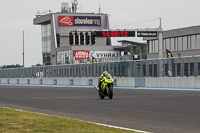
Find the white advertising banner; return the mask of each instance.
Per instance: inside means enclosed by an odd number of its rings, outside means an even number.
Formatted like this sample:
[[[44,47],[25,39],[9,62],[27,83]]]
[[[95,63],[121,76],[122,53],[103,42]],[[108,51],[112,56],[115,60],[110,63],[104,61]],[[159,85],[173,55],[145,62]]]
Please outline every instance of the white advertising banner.
[[[105,62],[116,61],[120,60],[120,51],[88,51],[89,53],[89,58],[86,59],[74,60],[74,64],[84,63],[99,62]]]
[[[90,57],[93,57],[97,59],[97,60],[100,59],[120,59],[120,51],[90,51]]]

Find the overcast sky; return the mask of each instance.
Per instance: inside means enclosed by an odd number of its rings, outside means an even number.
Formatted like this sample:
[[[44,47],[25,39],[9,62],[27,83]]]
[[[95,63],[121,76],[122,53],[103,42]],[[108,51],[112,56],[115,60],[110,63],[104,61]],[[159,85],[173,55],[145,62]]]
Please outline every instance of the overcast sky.
[[[141,28],[155,28],[159,27],[159,19],[157,18],[162,18],[162,28],[166,30],[193,26],[200,25],[200,0],[78,0],[79,3],[78,8],[78,12],[92,12],[99,13],[99,5],[100,3],[102,13],[109,14],[110,24],[110,28],[114,27],[119,29],[124,28],[130,29]],[[53,13],[60,12],[62,2],[67,2],[71,4],[71,0],[1,0],[0,9],[1,14],[0,25],[0,66],[5,65],[18,64],[22,65],[22,44],[23,40],[22,31],[25,30],[25,66],[29,66],[38,64],[38,63],[42,64],[42,55],[41,32],[41,27],[37,25],[33,25],[33,20],[38,10],[42,11],[51,10]],[[124,38],[142,42],[141,38]],[[141,23],[137,23],[145,21],[148,22]],[[148,20],[153,20],[151,21],[147,21]]]

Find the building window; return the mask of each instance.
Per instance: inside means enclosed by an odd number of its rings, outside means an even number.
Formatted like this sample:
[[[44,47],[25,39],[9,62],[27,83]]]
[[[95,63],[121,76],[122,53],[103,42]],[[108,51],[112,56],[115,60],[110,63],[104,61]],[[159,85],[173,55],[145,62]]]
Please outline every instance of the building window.
[[[150,53],[157,53],[159,48],[158,40],[150,40],[152,41],[148,41],[149,46],[148,44],[149,48],[148,46],[149,52]]]
[[[158,51],[159,45],[158,44],[158,40],[155,40],[155,53],[159,52]]]
[[[149,53],[152,53],[152,41],[149,41]]]
[[[57,52],[57,65],[62,64],[70,64],[70,61],[71,57],[70,59],[71,55],[71,51],[69,50],[67,51],[63,51]]]
[[[166,39],[163,39],[163,53],[165,51],[166,47]]]
[[[155,53],[155,41],[153,39],[152,44],[152,53]]]
[[[174,50],[177,51],[178,51],[178,38],[174,38],[174,46],[175,44]]]
[[[166,48],[163,50],[167,49],[170,50],[170,39],[166,39]]]
[[[197,47],[195,48],[200,49],[200,34],[198,34],[197,37]]]
[[[196,49],[196,35],[192,35],[191,38],[191,49]]]
[[[172,37],[170,41],[171,43],[171,51],[174,51],[175,49],[175,39],[173,38]]]
[[[51,65],[51,26],[50,28],[51,24],[44,24],[46,25],[41,25],[42,42],[42,46],[43,60],[43,64],[46,65]]]
[[[181,51],[183,49],[182,44],[183,46],[183,41],[182,37],[178,37],[178,51]]]
[[[188,45],[187,36],[184,36],[183,39],[183,50],[187,50],[188,49]]]
[[[189,51],[191,48],[191,36],[187,36],[188,49]]]
[[[167,49],[171,51],[180,51],[185,50],[200,49],[200,34],[196,34],[198,35],[193,35],[183,36],[172,38],[167,38],[163,39],[163,51],[164,53],[166,49]],[[149,50],[149,53],[157,53],[159,50],[159,44],[158,40],[150,40],[152,41],[148,41],[149,47],[148,46]]]

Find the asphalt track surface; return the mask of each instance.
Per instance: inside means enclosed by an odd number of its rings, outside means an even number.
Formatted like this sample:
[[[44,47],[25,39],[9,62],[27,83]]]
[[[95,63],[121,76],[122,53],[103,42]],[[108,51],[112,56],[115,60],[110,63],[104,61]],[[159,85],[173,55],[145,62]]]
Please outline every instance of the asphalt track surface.
[[[61,116],[105,124],[140,130],[149,132],[160,133],[200,133],[200,91],[167,90],[132,89],[114,89],[114,96],[112,100],[105,98],[104,100],[100,100],[98,96],[96,91],[92,88],[68,87],[50,87],[28,86],[4,86],[0,85],[0,106],[14,108],[29,111],[43,113],[53,115]]]

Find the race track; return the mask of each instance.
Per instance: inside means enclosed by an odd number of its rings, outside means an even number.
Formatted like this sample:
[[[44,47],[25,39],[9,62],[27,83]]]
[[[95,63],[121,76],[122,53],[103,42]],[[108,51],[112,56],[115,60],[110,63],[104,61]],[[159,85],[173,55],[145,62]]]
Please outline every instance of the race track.
[[[73,118],[94,122],[111,125],[134,129],[151,132],[158,133],[195,133],[200,132],[200,108],[199,104],[200,100],[200,91],[162,90],[128,89],[114,89],[114,96],[112,100],[107,99],[100,100],[94,88],[86,88],[64,87],[54,87],[24,86],[6,86],[0,85],[0,106],[13,108],[30,111]]]

